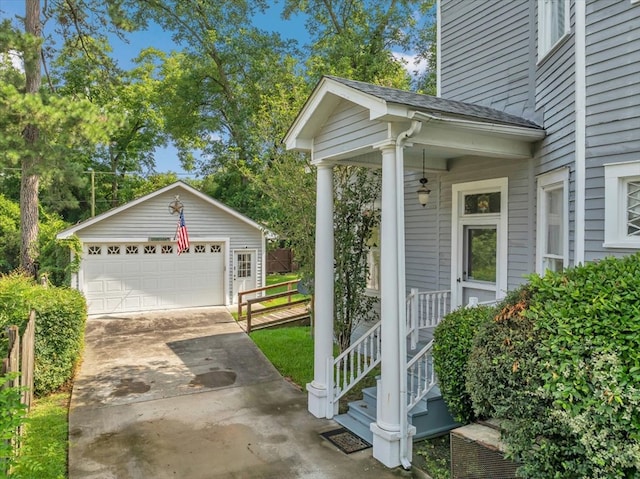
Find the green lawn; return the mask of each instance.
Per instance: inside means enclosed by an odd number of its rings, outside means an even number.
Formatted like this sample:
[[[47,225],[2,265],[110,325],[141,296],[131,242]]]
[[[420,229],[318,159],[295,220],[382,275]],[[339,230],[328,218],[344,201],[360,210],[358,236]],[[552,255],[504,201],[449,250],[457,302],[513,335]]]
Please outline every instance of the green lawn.
[[[289,273],[279,274],[273,273],[275,274],[270,274],[266,276],[266,284],[267,286],[284,282],[291,281],[299,279],[298,273]],[[284,287],[283,290],[287,290]]]
[[[36,399],[28,416],[19,456],[11,477],[18,479],[67,479],[68,425],[68,408],[71,392],[61,392],[42,398]]]
[[[256,330],[250,334],[251,338],[280,373],[290,381],[302,389],[313,380],[313,340],[309,326]],[[340,413],[346,412],[348,402],[362,398],[362,389],[376,384],[376,376],[380,374],[380,370],[378,366],[372,371],[340,400]],[[337,345],[334,349],[335,357],[340,353]]]
[[[292,327],[258,330],[251,333],[251,338],[280,373],[290,381],[302,388],[313,379],[313,339],[310,333],[310,327]]]

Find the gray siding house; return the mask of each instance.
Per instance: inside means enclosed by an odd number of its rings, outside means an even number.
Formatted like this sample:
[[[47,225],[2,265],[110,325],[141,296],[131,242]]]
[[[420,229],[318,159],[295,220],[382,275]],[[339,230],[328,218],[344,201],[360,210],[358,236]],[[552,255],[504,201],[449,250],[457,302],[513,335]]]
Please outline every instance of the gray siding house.
[[[284,138],[288,148],[308,152],[317,171],[314,380],[307,386],[309,412],[318,417],[333,418],[373,444],[373,456],[389,467],[411,467],[412,440],[443,433],[454,425],[441,399],[433,369],[431,351],[433,326],[451,309],[477,303],[494,302],[526,280],[528,274],[560,269],[610,255],[626,255],[640,250],[640,0],[520,0],[498,1],[441,0],[438,5],[439,72],[437,98],[334,77],[323,77]],[[349,349],[335,358],[332,351],[333,303],[333,169],[342,163],[382,169],[380,248],[370,263],[376,277],[370,287],[380,297],[380,323],[371,325]],[[362,400],[351,403],[347,414],[338,415],[337,403],[353,384],[379,364],[382,371],[376,388],[367,389]]]
[[[257,223],[181,181],[179,181],[80,223],[59,233],[57,237],[61,239],[76,235],[82,243],[82,255],[79,270],[72,279],[72,286],[83,293],[87,301],[89,315],[127,313],[233,304],[236,300],[238,291],[264,286],[266,253],[265,244],[265,229]],[[190,243],[185,252],[177,253],[177,231],[180,209],[183,213]]]

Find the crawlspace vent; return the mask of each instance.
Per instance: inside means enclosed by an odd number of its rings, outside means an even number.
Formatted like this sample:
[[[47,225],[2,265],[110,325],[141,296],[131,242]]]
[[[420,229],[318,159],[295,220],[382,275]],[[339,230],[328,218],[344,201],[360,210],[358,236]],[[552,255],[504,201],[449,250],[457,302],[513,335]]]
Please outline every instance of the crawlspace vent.
[[[450,436],[451,460],[451,479],[515,479],[518,465],[510,460],[505,459],[502,452],[503,448],[500,438],[500,432],[494,428],[478,424],[472,424],[451,431]]]

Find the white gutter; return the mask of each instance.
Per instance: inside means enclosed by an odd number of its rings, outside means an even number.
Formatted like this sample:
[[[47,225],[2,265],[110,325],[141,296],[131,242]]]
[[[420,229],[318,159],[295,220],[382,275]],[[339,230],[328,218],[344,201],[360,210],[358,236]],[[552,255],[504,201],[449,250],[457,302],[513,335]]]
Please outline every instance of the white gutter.
[[[585,180],[586,174],[586,6],[584,1],[575,1],[575,8],[575,241],[574,264],[584,263],[585,251],[585,210],[586,184]]]
[[[397,279],[398,297],[398,320],[399,338],[398,345],[399,363],[401,370],[399,375],[400,391],[399,411],[400,431],[400,461],[403,468],[407,470],[411,468],[411,462],[408,455],[407,385],[406,360],[407,354],[406,309],[404,300],[406,296],[405,273],[404,200],[404,164],[403,155],[404,147],[408,139],[419,133],[422,127],[422,121],[412,120],[411,128],[399,134],[396,140],[396,206],[395,204],[397,235],[397,266],[398,275]]]
[[[546,135],[545,130],[541,129],[530,128],[522,126],[514,126],[488,122],[484,122],[455,118],[444,118],[420,111],[416,111],[412,113],[412,118],[429,121],[433,120],[438,122],[449,123],[478,132],[489,133],[495,133],[507,136],[516,136],[526,140],[534,141],[543,139]]]

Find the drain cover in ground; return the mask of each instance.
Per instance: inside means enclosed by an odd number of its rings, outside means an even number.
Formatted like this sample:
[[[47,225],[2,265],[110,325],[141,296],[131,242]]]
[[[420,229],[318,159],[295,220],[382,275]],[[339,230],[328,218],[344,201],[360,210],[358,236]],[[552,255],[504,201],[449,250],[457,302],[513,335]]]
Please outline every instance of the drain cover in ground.
[[[321,433],[321,435],[335,445],[346,454],[349,454],[371,447],[371,444],[370,444],[351,432],[343,428]]]

